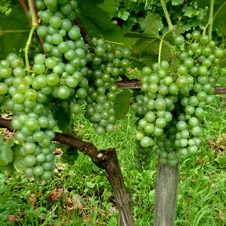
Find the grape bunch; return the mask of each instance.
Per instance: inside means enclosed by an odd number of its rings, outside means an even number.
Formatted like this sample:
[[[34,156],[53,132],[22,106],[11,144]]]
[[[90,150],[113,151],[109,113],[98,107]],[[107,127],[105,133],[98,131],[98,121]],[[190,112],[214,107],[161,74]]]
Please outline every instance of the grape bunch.
[[[87,91],[88,94],[86,98],[87,106],[85,116],[92,122],[94,127],[97,134],[103,134],[106,132],[110,133],[114,131],[114,126],[116,122],[115,112],[114,107],[114,103],[116,96],[118,92],[118,87],[116,82],[120,75],[124,75],[125,71],[129,66],[129,61],[128,59],[131,53],[130,49],[118,47],[117,46],[114,50],[114,46],[106,42],[102,39],[98,39],[94,37],[91,42],[93,46],[94,51],[92,53],[92,60],[90,63],[91,74],[88,78],[90,84],[91,84]]]
[[[46,57],[42,54],[35,55],[34,64],[32,70],[40,77],[44,80],[41,89],[44,89],[55,98],[66,100],[70,99],[72,104],[67,106],[71,107],[72,111],[76,113],[80,110],[80,106],[84,101],[84,100],[87,95],[87,90],[89,86],[86,77],[89,71],[86,65],[92,59],[88,49],[88,46],[84,41],[79,28],[74,22],[74,21],[78,14],[77,1],[72,0],[70,1],[36,1],[36,6],[38,10],[38,15],[41,20],[41,25],[38,27],[37,32],[38,36],[43,40],[43,47],[48,57]],[[48,70],[47,77],[42,75]]]
[[[55,150],[55,145],[52,141],[56,135],[53,129],[55,126],[55,121],[51,113],[45,104],[47,97],[42,94],[38,91],[32,88],[33,77],[27,76],[24,67],[24,63],[22,59],[15,54],[10,54],[5,60],[1,60],[0,62],[1,84],[6,88],[1,90],[1,98],[4,102],[5,108],[9,110],[13,113],[12,126],[16,130],[15,137],[18,142],[22,144],[20,155],[22,156],[25,169],[25,174],[31,177],[31,176],[40,177],[44,179],[48,179],[52,177],[52,171],[55,167],[53,161],[55,156],[51,153]]]
[[[219,65],[220,60],[224,57],[225,51],[222,47],[218,47],[214,41],[209,39],[208,35],[202,35],[199,31],[195,31],[186,35],[186,39],[181,35],[174,37],[175,47],[175,54],[179,61],[178,65],[173,69],[168,61],[163,61],[153,64],[152,68],[148,67],[143,67],[141,78],[141,89],[142,93],[139,97],[137,103],[132,104],[132,108],[140,118],[138,122],[136,136],[137,145],[136,158],[136,166],[139,168],[144,167],[145,169],[149,168],[150,156],[155,151],[159,157],[160,163],[174,166],[178,163],[181,156],[185,156],[190,153],[196,153],[201,142],[202,128],[202,124],[204,120],[204,108],[206,104],[211,104],[214,98],[215,85],[216,81],[212,73],[212,69]]]
[[[83,104],[87,103],[85,115],[93,124],[97,134],[102,134],[106,132],[113,132],[116,120],[114,106],[114,102],[118,89],[116,82],[119,76],[123,74],[129,65],[128,57],[130,56],[130,50],[118,47],[114,49],[114,46],[99,38],[92,38],[91,43],[87,44],[83,39],[80,32],[80,28],[74,24],[74,20],[78,11],[76,1],[65,1],[54,4],[54,6],[48,1],[44,1],[44,5],[38,2],[37,7],[39,10],[38,15],[42,21],[42,25],[37,28],[37,33],[43,40],[44,50],[48,53],[49,57],[42,61],[35,62],[33,69],[37,74],[42,74],[45,70],[45,66],[53,72],[46,76],[51,78],[51,82],[47,83],[48,86],[55,86],[52,90],[52,97],[59,98],[67,101],[61,103],[68,108],[68,103],[70,100],[70,109],[72,113],[79,113]],[[42,87],[47,90],[47,87]]]

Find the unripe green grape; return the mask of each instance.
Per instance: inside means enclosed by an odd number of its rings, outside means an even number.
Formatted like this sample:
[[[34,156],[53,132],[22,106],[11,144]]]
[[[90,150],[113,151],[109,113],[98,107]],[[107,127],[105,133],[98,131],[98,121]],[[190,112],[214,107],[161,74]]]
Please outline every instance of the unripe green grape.
[[[152,139],[149,137],[145,136],[140,140],[140,144],[141,146],[147,148],[145,147],[149,147],[153,145],[154,143]]]
[[[174,37],[174,41],[175,45],[179,46],[183,44],[184,42],[184,37],[182,35],[178,35]]]
[[[34,176],[39,177],[43,175],[44,171],[42,166],[35,166],[33,170],[33,172]]]
[[[156,121],[156,125],[158,128],[162,128],[166,126],[166,122],[165,118],[158,118]]]
[[[185,130],[187,127],[187,123],[184,121],[179,121],[176,125],[177,129],[180,131]]]
[[[24,159],[23,161],[25,166],[27,167],[31,167],[35,165],[36,163],[36,159],[34,155],[27,155]]]
[[[60,17],[56,16],[52,16],[49,21],[50,25],[54,28],[59,28],[60,27],[62,22]]]
[[[166,104],[165,100],[163,99],[157,99],[154,104],[155,108],[160,111],[163,110],[165,110]]]
[[[80,36],[80,29],[77,25],[73,25],[75,26],[71,26],[73,27],[69,30],[68,35],[70,38],[70,39],[75,40],[77,40]]]
[[[44,171],[44,172],[41,177],[43,180],[48,180],[52,178],[52,176],[53,176],[51,171]]]
[[[0,83],[0,95],[6,95],[8,91],[8,86],[4,83]]]

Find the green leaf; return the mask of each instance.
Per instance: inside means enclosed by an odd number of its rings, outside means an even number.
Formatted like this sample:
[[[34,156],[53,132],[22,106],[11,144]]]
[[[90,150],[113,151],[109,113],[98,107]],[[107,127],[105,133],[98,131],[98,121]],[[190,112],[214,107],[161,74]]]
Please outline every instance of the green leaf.
[[[116,16],[117,14],[117,9],[114,1],[110,0],[104,0],[104,2],[100,4],[98,4],[99,7],[108,13],[108,15],[112,18]]]
[[[27,18],[22,8],[19,4],[14,4],[11,13],[7,16],[0,14],[0,30],[13,30],[17,31],[22,30],[28,30],[28,32],[26,32],[4,33],[1,37],[0,35],[0,57],[1,57],[5,58],[9,53],[14,52],[18,52],[20,48],[24,48],[27,40],[30,28]]]
[[[183,3],[185,1],[183,0],[172,0],[172,5],[179,5]]]
[[[112,42],[116,44],[123,45],[123,47],[127,47],[130,48],[136,43],[136,39],[127,37],[125,37],[123,31],[120,27],[116,26],[112,27],[114,28],[104,31],[103,30],[103,34],[106,41],[108,41]]]
[[[127,32],[123,35],[126,37],[135,38],[146,38],[150,37],[151,38],[156,37],[156,35],[152,35],[145,33],[131,32]]]
[[[120,11],[118,14],[119,18],[120,18],[125,21],[129,18],[130,14],[128,11],[122,11],[124,12]]]
[[[101,31],[109,29],[113,27],[114,26],[108,13],[101,7],[98,5],[104,2],[103,0],[95,0],[97,1],[89,0],[79,0],[78,3],[78,5],[81,11],[81,18],[80,18],[82,26],[87,30],[87,33],[91,32],[91,33],[95,34],[99,34],[102,32]]]
[[[62,161],[65,163],[70,163],[68,164],[73,165],[77,159],[79,155],[78,151],[79,150],[73,147],[69,146],[67,150],[65,150],[63,154],[61,156]]]
[[[161,39],[159,35],[159,31],[162,27],[162,23],[161,20],[157,14],[151,13],[149,12],[146,18],[145,19],[145,32],[141,33],[133,32],[128,32],[124,35],[127,37],[139,38],[136,43],[133,50],[133,55],[131,59],[132,61],[132,65],[139,68],[146,65],[152,66],[153,63],[157,61],[157,57],[159,53],[159,47]],[[172,42],[172,33],[168,33],[170,34],[167,34],[163,41],[163,43],[161,57],[162,60],[170,60],[171,58],[171,50],[172,46],[171,46],[170,42]],[[178,33],[181,33],[181,29],[178,29],[174,32]]]
[[[52,111],[54,118],[55,120],[56,118],[57,124],[60,130],[64,132],[65,131],[69,129],[70,120],[71,116],[70,114],[70,110],[68,109],[63,108],[60,104],[56,104],[52,109],[53,109]]]
[[[0,135],[0,166],[6,166],[13,161],[13,155],[12,148],[10,148],[14,145],[14,141],[13,139],[9,139],[7,143],[4,142],[4,138],[3,135]]]
[[[226,15],[225,11],[226,9],[226,1],[224,0],[215,0],[214,3],[214,13],[213,17],[214,19],[213,28],[217,30],[218,32],[219,33],[224,35],[225,37],[226,35],[226,29],[225,25]],[[210,0],[199,0],[198,3],[201,7],[210,6]]]
[[[134,55],[135,54],[142,55],[145,50],[146,52],[146,48],[150,47],[148,46],[152,47],[153,43],[157,40],[158,42],[159,40],[155,38],[141,38],[136,44],[133,50]]]
[[[147,65],[151,67],[153,64],[154,63],[158,61],[157,56],[156,56],[149,54],[145,54],[141,56],[137,55],[134,55],[130,58],[131,64],[133,67],[137,67],[137,68],[141,69],[145,66],[147,66]]]
[[[24,163],[23,165],[23,161],[24,157],[23,156],[22,157],[20,153],[20,149],[22,146],[23,145],[15,144],[12,149],[13,149],[14,160],[13,161],[13,165],[16,170],[16,171],[20,172],[24,172],[25,168]]]
[[[197,8],[196,10],[193,6],[191,6],[185,5],[182,10],[183,13],[184,11],[184,15],[191,18],[193,16],[197,14],[198,14]]]
[[[215,13],[217,12],[216,17],[215,15],[214,20],[213,27],[218,30],[217,31],[225,36],[226,36],[226,28],[225,24],[226,18],[226,12],[225,14],[226,8],[226,3],[224,0],[224,4],[220,5],[223,7],[218,7],[219,10],[217,11],[215,9]]]
[[[114,107],[115,109],[116,114],[116,118],[119,120],[124,118],[124,117],[127,113],[129,109],[130,101],[131,94],[129,90],[124,90],[118,94],[116,98]]]
[[[145,16],[144,23],[146,24],[145,29],[145,33],[149,34],[150,35],[158,36],[159,35],[159,31],[163,26],[161,19],[158,14],[152,13],[153,12],[148,12],[146,18]]]

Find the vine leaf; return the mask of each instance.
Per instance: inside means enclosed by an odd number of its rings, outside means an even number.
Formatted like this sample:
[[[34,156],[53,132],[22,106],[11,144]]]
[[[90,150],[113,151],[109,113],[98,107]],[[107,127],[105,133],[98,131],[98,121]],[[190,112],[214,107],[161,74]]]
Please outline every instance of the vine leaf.
[[[104,2],[103,0],[95,0],[97,1],[89,0],[79,0],[78,3],[78,5],[81,10],[81,15],[80,20],[85,29],[89,28],[88,32],[91,32],[95,34],[99,34],[102,33],[103,30],[107,30],[113,27],[113,22],[112,24],[111,19],[106,11],[100,6],[97,4],[100,4]]]
[[[107,12],[110,17],[112,18],[117,16],[117,8],[115,2],[111,0],[104,0],[104,2],[99,4],[98,6]]]
[[[218,33],[222,34],[226,36],[226,32],[225,25],[226,15],[225,11],[226,9],[226,5],[225,0],[215,0],[214,3],[214,19],[213,28],[217,29]],[[201,7],[205,7],[210,5],[210,0],[199,0],[198,3]]]
[[[20,149],[22,146],[23,145],[15,144],[12,149],[13,149],[14,158],[13,161],[13,165],[16,170],[16,171],[20,172],[24,172],[25,168],[24,163],[23,165],[23,161],[24,157],[23,156],[22,157],[20,153]]]
[[[71,117],[70,112],[69,110],[62,107],[58,105],[57,108],[56,106],[52,112],[54,116],[54,117],[57,121],[57,124],[59,128],[61,131],[65,131],[69,128],[70,120]]]
[[[0,135],[0,166],[6,166],[13,161],[13,152],[11,147],[14,145],[14,141],[13,139],[9,139],[8,142],[5,143],[4,140],[4,136],[2,135]]]
[[[183,3],[185,1],[183,0],[172,0],[172,5],[179,5]]]
[[[105,39],[109,41],[113,41],[117,40],[116,44],[122,45],[128,47],[132,47],[136,41],[132,39],[127,37],[124,37],[124,33],[122,29],[116,25],[112,23],[111,19],[114,15],[115,17],[117,13],[116,5],[110,0],[95,0],[97,1],[89,0],[79,0],[79,7],[81,10],[81,15],[79,19],[87,34],[96,35],[103,35]]]
[[[30,28],[27,18],[22,8],[19,4],[16,3],[12,5],[12,9],[11,13],[7,16],[2,14],[0,14],[0,30],[4,31],[5,30],[29,30]],[[19,33],[21,32],[17,32],[15,33],[2,33],[4,34],[0,36],[0,57],[1,57],[5,58],[9,53],[14,52],[18,52],[20,48],[24,47],[28,37],[29,32],[25,32]]]
[[[197,9],[196,9],[192,6],[185,5],[182,10],[182,11],[184,14],[186,16],[191,18],[193,16],[197,14]]]
[[[153,63],[157,61],[157,57],[159,52],[159,46],[161,39],[159,32],[163,27],[163,25],[160,17],[156,14],[149,12],[146,17],[144,21],[145,26],[144,31],[143,33],[131,32],[125,34],[126,37],[137,38],[137,41],[135,45],[133,50],[132,61],[132,65],[139,68],[144,66],[145,65],[152,66]],[[171,40],[170,34],[169,36],[168,34],[163,43],[162,52],[162,59],[166,60],[170,60],[171,45],[167,42]]]
[[[110,41],[111,43],[111,41],[117,44],[118,43],[124,47],[126,47],[130,48],[136,43],[136,39],[132,38],[125,37],[123,32],[121,28],[117,26],[112,27],[114,28],[104,31],[103,30],[103,34],[106,41]],[[117,42],[114,41],[117,40]]]
[[[131,92],[128,90],[124,90],[118,94],[116,98],[114,107],[115,109],[116,114],[116,118],[119,120],[124,118],[124,117],[127,113],[129,110],[130,100],[131,96]]]

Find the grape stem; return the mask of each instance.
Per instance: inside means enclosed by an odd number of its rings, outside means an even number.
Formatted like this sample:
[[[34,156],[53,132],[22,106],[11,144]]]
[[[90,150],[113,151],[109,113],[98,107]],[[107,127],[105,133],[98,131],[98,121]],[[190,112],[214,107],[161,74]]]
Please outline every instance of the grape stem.
[[[25,53],[25,60],[27,72],[29,73],[30,69],[29,61],[29,57],[28,55],[30,44],[31,46],[32,37],[36,29],[39,25],[38,22],[38,18],[36,12],[34,0],[28,0],[28,3],[31,14],[32,22],[32,26],[29,34],[28,39],[26,43],[25,50],[24,49]]]
[[[75,22],[79,27],[80,28],[83,39],[88,41],[89,38],[88,38],[86,33],[83,27],[78,19],[73,20],[75,21]]]
[[[210,6],[209,21],[209,35],[208,33],[209,37],[210,41],[212,38],[212,33],[213,23],[213,19],[214,5],[214,0],[210,0]]]
[[[165,15],[165,17],[167,21],[169,30],[172,30],[173,29],[173,25],[170,18],[169,13],[168,11],[164,0],[160,0],[161,4],[162,7]]]
[[[164,33],[161,39],[159,47],[158,62],[159,67],[160,67],[161,59],[162,49],[164,38],[165,38],[167,34],[169,34],[172,30],[169,29],[169,30]]]
[[[214,0],[210,0],[210,7],[209,18],[208,22],[205,27],[203,31],[203,35],[206,34],[206,31],[209,26],[209,39],[213,38],[212,37],[212,33],[213,21],[214,17],[218,14],[219,10],[218,8],[218,10],[214,16],[213,17],[214,5]],[[222,7],[221,5],[220,10]]]

